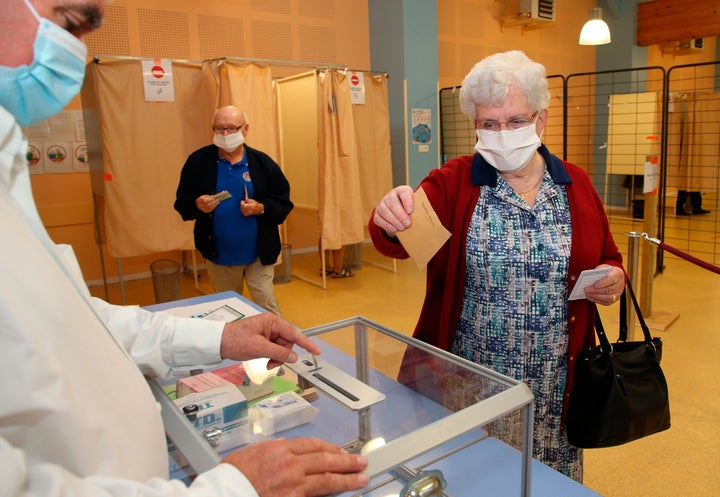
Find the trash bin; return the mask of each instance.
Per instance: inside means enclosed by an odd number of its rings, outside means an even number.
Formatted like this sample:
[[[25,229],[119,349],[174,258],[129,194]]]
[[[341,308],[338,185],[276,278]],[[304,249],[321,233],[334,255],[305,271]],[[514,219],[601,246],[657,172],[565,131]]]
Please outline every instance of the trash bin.
[[[358,243],[346,245],[344,257],[343,262],[343,268],[352,271],[358,270],[362,268],[362,242],[358,242]]]
[[[275,271],[274,276],[273,283],[276,284],[288,283],[291,279],[291,253],[292,249],[291,244],[282,244],[281,251],[281,261],[275,265],[274,270]]]
[[[155,297],[157,303],[167,302],[177,300],[181,298],[181,267],[179,263],[175,261],[167,259],[161,259],[151,262],[150,267]]]

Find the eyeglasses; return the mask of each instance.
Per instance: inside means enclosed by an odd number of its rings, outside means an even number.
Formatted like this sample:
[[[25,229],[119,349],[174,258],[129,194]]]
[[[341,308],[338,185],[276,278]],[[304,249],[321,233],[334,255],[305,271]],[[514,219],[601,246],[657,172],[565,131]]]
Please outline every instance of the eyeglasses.
[[[247,124],[248,123],[237,126],[227,126],[225,127],[213,126],[212,129],[214,133],[221,134],[227,132],[228,134],[232,134],[236,133],[244,128]]]
[[[511,118],[508,122],[501,122],[493,120],[475,120],[475,128],[479,130],[500,131],[502,126],[505,125],[507,129],[516,130],[524,127],[534,122],[538,112],[534,112],[530,117],[524,117],[520,116]]]

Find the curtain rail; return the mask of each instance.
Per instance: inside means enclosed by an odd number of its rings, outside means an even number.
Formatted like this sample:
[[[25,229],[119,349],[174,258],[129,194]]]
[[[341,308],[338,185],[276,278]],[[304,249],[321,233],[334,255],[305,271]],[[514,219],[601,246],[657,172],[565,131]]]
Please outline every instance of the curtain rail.
[[[313,62],[265,59],[253,58],[231,57],[217,57],[219,58],[201,59],[170,59],[171,62],[186,63],[198,63],[218,61],[228,61],[233,62],[237,61],[244,62],[251,62],[270,65],[289,67],[293,67],[317,69],[335,69],[339,70],[363,72],[374,74],[382,74],[387,75],[386,71],[377,71],[353,69],[349,68],[345,65],[341,64],[325,62]],[[155,59],[151,57],[122,56],[97,54],[93,56],[93,62],[98,63],[103,59],[132,60],[144,60]]]

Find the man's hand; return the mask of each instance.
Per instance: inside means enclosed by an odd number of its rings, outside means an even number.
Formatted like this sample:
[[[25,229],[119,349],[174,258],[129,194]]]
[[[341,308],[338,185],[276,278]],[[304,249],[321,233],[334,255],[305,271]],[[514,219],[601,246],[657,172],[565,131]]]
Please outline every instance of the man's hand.
[[[253,199],[246,198],[240,202],[240,206],[241,212],[244,216],[248,216],[259,215],[264,212],[264,204],[260,203]]]
[[[213,196],[209,195],[203,195],[198,197],[195,202],[198,209],[206,214],[211,212],[218,206],[220,202]]]
[[[223,331],[220,351],[222,358],[238,361],[260,358],[269,358],[268,369],[278,366],[283,363],[297,361],[297,355],[292,349],[295,344],[314,354],[320,354],[320,350],[311,340],[290,324],[271,313],[263,313],[258,315],[247,317],[237,321],[226,324]]]
[[[381,199],[374,212],[373,221],[376,225],[384,230],[389,237],[395,237],[397,232],[409,228],[411,223],[410,216],[414,209],[413,200],[413,191],[411,187],[406,185],[402,185],[393,189]]]
[[[348,454],[336,445],[314,438],[296,438],[291,440],[279,439],[257,443],[229,454],[222,462],[231,464],[241,471],[255,488],[260,497],[312,497],[359,489],[365,487],[368,482],[368,476],[360,472],[367,467],[367,457]]]

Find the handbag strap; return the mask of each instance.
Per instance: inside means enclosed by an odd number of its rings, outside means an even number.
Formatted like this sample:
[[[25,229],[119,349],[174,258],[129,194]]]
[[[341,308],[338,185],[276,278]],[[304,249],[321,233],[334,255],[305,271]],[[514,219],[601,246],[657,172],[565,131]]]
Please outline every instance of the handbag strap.
[[[620,321],[618,342],[626,342],[628,329],[627,312],[627,305],[626,292],[629,292],[641,327],[643,331],[644,339],[647,344],[652,345],[652,338],[648,327],[643,317],[638,303],[629,281],[626,281],[626,288],[623,292],[620,302]],[[607,337],[596,305],[595,328],[602,351],[607,354],[611,353],[613,349]]]
[[[612,353],[612,346],[609,341],[605,333],[603,325],[600,316],[596,306],[595,313],[596,311],[595,322],[595,328],[603,354],[608,354]]]
[[[633,290],[629,280],[626,283],[626,288],[623,292],[620,303],[620,322],[618,342],[622,342],[627,341],[628,326],[627,311],[627,303],[626,292],[629,292],[635,309],[635,312],[643,332],[645,342],[649,344],[652,342],[652,337],[645,321]]]

